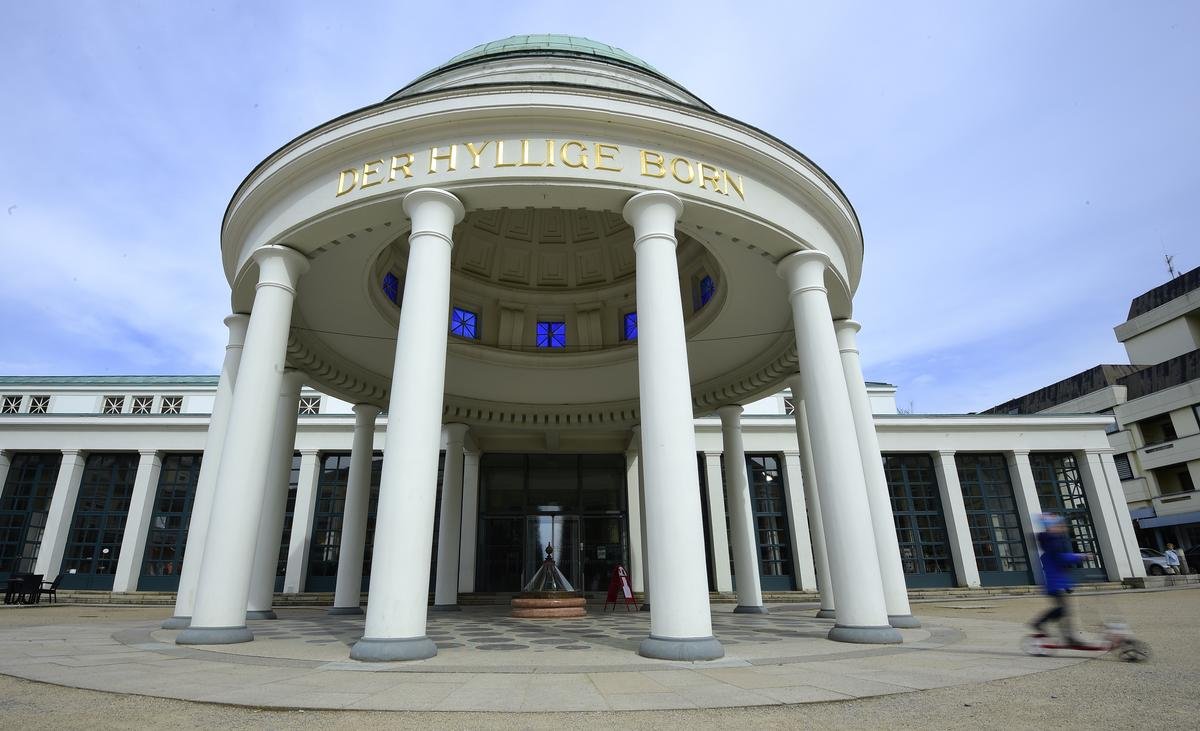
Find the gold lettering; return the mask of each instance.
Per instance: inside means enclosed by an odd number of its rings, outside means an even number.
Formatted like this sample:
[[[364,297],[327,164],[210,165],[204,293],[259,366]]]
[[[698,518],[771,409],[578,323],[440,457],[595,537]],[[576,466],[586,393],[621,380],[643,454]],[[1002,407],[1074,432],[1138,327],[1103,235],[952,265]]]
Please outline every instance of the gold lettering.
[[[555,145],[555,141],[551,139],[546,139],[546,160],[545,167],[554,167],[555,165],[554,159]]]
[[[722,171],[726,185],[736,191],[741,199],[745,201],[743,182],[742,176],[737,176],[736,183],[727,170],[722,170]]]
[[[540,167],[545,165],[545,162],[529,161],[529,140],[525,139],[521,139],[521,166]]]
[[[666,174],[665,159],[661,153],[645,150],[640,150],[641,166],[641,175],[650,177],[663,178]],[[657,172],[651,172],[650,167],[656,168]]]
[[[465,143],[465,146],[472,158],[472,162],[471,169],[478,169],[480,166],[480,159],[483,152],[491,143],[491,141],[486,141],[477,149],[472,142]]]
[[[437,161],[442,160],[448,162],[447,172],[452,172],[456,170],[456,159],[457,145],[452,143],[449,147],[449,152],[444,154],[438,154],[438,147],[432,147],[430,153],[429,174],[437,173]]]
[[[383,182],[382,178],[369,182],[368,181],[371,176],[381,175],[381,171],[378,167],[384,165],[384,160],[380,159],[363,164],[360,190],[380,184]]]
[[[719,193],[728,194],[721,186],[721,179],[720,170],[713,166],[706,163],[698,163],[699,175],[699,187],[706,188],[708,183],[712,183],[714,191]]]
[[[496,161],[494,167],[498,168],[503,167],[515,167],[519,164],[515,161],[507,163],[503,161],[504,151],[504,143],[501,139],[496,142],[497,153],[496,151]]]
[[[614,144],[602,143],[595,143],[595,157],[596,165],[594,169],[608,171],[619,172],[624,168],[607,166],[603,163],[615,161],[615,157],[620,151],[619,146]]]
[[[687,159],[679,157],[674,157],[669,165],[673,176],[679,183],[690,184],[695,180],[696,174],[691,164]],[[688,176],[686,179],[681,176],[678,167],[678,163],[683,163],[687,171]]]
[[[573,140],[564,143],[561,148],[560,157],[565,166],[573,168],[588,168],[589,166],[586,146],[580,141]],[[573,147],[579,151],[578,157],[573,161],[567,159],[567,147]]]
[[[398,172],[402,172],[405,178],[411,178],[412,174],[410,168],[414,161],[414,157],[412,153],[400,153],[402,154],[392,156],[388,179],[387,182],[395,182]]]
[[[341,171],[339,176],[338,189],[335,197],[339,197],[353,190],[358,185],[358,170],[355,168]],[[349,186],[346,185],[348,175],[350,180]]]

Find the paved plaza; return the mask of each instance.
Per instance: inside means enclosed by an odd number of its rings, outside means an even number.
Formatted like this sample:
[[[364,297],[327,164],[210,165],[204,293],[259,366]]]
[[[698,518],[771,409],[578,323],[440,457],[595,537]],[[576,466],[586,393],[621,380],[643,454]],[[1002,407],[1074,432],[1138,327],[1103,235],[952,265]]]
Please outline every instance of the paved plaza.
[[[310,609],[282,610],[280,620],[253,623],[256,643],[208,648],[175,647],[172,632],[156,628],[166,609],[70,606],[11,609],[0,612],[0,673],[64,687],[0,678],[0,717],[6,725],[41,714],[59,727],[136,727],[154,711],[157,726],[167,717],[186,725],[349,727],[373,719],[423,723],[438,727],[544,727],[576,719],[598,724],[608,711],[661,711],[620,714],[631,725],[717,725],[735,720],[769,727],[807,721],[816,725],[985,727],[1049,721],[1070,711],[1065,726],[1085,725],[1090,713],[1107,707],[1107,727],[1122,716],[1188,725],[1200,709],[1195,700],[1196,650],[1200,590],[1181,590],[1079,597],[1083,616],[1122,613],[1155,648],[1153,662],[1135,666],[1107,657],[1032,658],[1020,653],[1021,619],[1041,605],[1038,599],[951,600],[915,605],[925,627],[906,631],[903,647],[853,646],[823,640],[830,622],[812,618],[810,607],[777,605],[770,616],[734,615],[719,607],[714,613],[714,629],[727,646],[725,660],[695,664],[648,660],[633,653],[649,626],[646,614],[593,612],[585,621],[509,619],[500,608],[472,608],[458,614],[431,614],[430,634],[440,648],[438,657],[417,663],[367,665],[347,661],[348,648],[361,633],[361,618],[331,617]],[[1139,695],[1145,684],[1161,692]],[[993,714],[980,717],[978,709],[991,707]],[[377,716],[372,710],[408,713]]]

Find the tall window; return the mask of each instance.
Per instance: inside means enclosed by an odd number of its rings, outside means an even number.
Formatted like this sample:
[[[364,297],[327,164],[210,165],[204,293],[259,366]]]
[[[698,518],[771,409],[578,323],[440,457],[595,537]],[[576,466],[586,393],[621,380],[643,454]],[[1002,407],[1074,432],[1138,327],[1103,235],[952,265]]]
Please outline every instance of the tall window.
[[[630,341],[636,340],[638,335],[637,318],[637,313],[635,311],[624,314],[623,319],[623,340]]]
[[[1103,580],[1105,576],[1093,523],[1082,482],[1074,455],[1067,453],[1031,453],[1029,457],[1037,493],[1042,511],[1057,514],[1063,518],[1068,527],[1074,551],[1092,555],[1082,563],[1081,575],[1091,580]]]
[[[934,474],[932,459],[929,454],[888,454],[883,457],[886,478],[890,495],[903,569],[909,585],[926,587],[954,585],[953,567],[938,486]]]
[[[281,579],[285,576],[288,561],[290,544],[290,536],[293,524],[295,505],[298,487],[301,461],[300,453],[294,452],[290,470],[284,522],[280,551],[278,560],[276,576]]]
[[[139,460],[137,452],[111,454],[90,454],[86,461],[71,528],[62,563],[63,586],[67,588],[96,589],[110,589],[117,566]]]
[[[182,566],[193,501],[200,470],[202,454],[198,453],[173,453],[163,456],[153,513],[146,542],[142,572],[138,584],[138,590],[172,590],[177,588]]]
[[[955,459],[977,565],[983,585],[1009,585],[1031,583],[1033,579],[1028,559],[1006,458],[1000,454],[979,454],[957,453]]]
[[[566,344],[566,331],[565,322],[540,321],[536,325],[536,345],[540,348],[564,348]]]
[[[478,314],[472,311],[463,308],[456,307],[452,308],[450,330],[451,334],[466,338],[475,339],[479,337],[478,324]]]
[[[394,303],[399,303],[399,279],[393,273],[389,272],[384,274],[382,281],[382,290],[387,298]]]
[[[61,453],[56,452],[40,453],[18,453],[13,456],[0,499],[0,574],[32,572],[39,551],[50,503],[61,462]]]
[[[748,455],[747,460],[749,484],[760,566],[761,587],[768,590],[794,590],[792,559],[781,463],[778,455]]]

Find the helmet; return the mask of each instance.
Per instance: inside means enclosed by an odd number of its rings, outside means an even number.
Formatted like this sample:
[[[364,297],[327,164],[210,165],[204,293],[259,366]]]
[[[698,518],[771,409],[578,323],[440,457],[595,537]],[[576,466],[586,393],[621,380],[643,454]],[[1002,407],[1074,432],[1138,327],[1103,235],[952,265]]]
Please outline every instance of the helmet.
[[[1064,521],[1061,515],[1050,513],[1043,513],[1040,517],[1043,529],[1048,531],[1064,525]]]

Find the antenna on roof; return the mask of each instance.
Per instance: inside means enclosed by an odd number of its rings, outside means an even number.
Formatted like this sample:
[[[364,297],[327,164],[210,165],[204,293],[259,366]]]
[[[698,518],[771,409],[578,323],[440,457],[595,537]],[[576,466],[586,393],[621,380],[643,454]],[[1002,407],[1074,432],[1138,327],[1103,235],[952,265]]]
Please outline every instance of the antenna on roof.
[[[1164,252],[1164,257],[1169,274],[1171,279],[1177,278],[1178,274],[1175,270],[1173,264],[1174,255],[1166,254]]]

